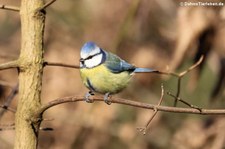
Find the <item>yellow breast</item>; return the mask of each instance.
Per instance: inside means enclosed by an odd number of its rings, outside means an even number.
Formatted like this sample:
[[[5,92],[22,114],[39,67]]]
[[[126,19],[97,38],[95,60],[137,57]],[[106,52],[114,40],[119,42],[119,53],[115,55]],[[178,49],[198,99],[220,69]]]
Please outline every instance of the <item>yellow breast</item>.
[[[113,73],[109,70],[103,64],[96,67],[88,69],[86,68],[81,68],[80,71],[81,76],[82,80],[86,87],[87,87],[91,90],[95,89],[94,90],[95,92],[102,93],[102,94],[109,93],[113,94],[119,92],[127,86],[131,77],[131,76],[128,72],[114,73]]]

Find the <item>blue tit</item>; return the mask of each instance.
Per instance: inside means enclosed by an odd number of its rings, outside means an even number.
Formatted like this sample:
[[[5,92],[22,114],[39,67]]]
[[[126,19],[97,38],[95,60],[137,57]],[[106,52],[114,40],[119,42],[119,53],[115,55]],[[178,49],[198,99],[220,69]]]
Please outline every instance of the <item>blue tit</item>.
[[[107,104],[111,104],[108,100],[109,95],[117,93],[123,90],[128,84],[133,75],[133,74],[137,73],[150,72],[155,72],[155,70],[146,68],[139,68],[132,65],[123,60],[119,57],[118,56],[106,51],[99,47],[93,42],[86,42],[81,49],[80,56],[80,72],[81,78],[84,84],[90,91],[85,95],[85,99],[87,102],[91,102],[89,98],[92,95],[94,95],[94,91],[96,93],[104,94],[104,100]]]

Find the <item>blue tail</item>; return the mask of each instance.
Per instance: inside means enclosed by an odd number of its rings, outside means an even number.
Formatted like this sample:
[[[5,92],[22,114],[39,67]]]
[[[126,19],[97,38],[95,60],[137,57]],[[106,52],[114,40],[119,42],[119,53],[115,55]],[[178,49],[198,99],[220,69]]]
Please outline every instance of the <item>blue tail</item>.
[[[146,68],[137,68],[133,71],[136,73],[144,73],[157,72],[157,70]]]

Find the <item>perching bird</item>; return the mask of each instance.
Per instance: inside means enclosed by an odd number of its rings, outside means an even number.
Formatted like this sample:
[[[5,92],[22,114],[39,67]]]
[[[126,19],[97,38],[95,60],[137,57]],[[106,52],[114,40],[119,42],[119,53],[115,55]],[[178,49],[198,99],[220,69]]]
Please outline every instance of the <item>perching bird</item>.
[[[119,57],[98,47],[94,42],[86,42],[81,49],[80,56],[81,56],[80,61],[80,72],[82,80],[84,84],[90,91],[86,93],[85,98],[86,102],[91,102],[89,98],[92,95],[94,95],[94,92],[102,94],[104,94],[104,100],[107,104],[111,104],[108,100],[109,95],[117,93],[124,89],[128,84],[131,78],[134,73],[152,72],[156,72],[155,70],[146,68],[139,68],[132,65],[123,60]]]

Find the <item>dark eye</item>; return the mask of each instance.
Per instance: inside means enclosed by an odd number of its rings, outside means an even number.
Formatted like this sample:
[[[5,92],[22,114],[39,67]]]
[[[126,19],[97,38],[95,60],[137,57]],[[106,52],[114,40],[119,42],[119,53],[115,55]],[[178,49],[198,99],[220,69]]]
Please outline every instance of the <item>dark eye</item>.
[[[85,60],[91,59],[96,56],[101,54],[101,52],[100,52],[98,53],[97,53],[93,55],[88,56]]]
[[[86,60],[91,59],[96,55],[90,55],[90,56],[86,58]]]

